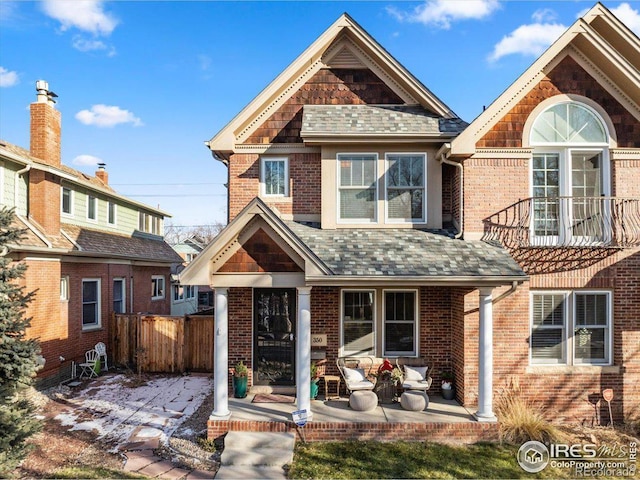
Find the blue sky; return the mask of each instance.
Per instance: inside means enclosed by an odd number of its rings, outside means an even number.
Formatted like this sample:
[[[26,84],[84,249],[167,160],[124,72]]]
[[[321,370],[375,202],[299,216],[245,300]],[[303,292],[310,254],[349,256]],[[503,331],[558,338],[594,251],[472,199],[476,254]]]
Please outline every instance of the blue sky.
[[[471,121],[524,71],[579,15],[594,5],[594,1],[526,1],[464,0],[325,2],[111,1],[89,0],[12,1],[0,0],[0,139],[29,148],[29,103],[35,100],[35,80],[44,79],[59,97],[57,107],[62,113],[62,162],[92,175],[97,162],[106,162],[112,186],[120,193],[173,214],[173,225],[199,225],[226,221],[226,167],[214,161],[203,143],[214,135],[345,11],[433,92],[462,118]],[[640,36],[640,2],[602,2]]]

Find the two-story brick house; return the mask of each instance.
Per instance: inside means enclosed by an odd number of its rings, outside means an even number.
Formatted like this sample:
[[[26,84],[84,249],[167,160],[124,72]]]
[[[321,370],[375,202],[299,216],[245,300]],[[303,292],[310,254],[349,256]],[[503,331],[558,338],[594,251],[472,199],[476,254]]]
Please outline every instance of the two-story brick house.
[[[588,408],[587,395],[612,386],[621,397],[616,414],[639,402],[638,253],[638,227],[628,215],[638,205],[635,199],[620,201],[609,196],[639,197],[638,174],[640,165],[638,39],[599,3],[580,20],[470,126],[461,120],[345,13],[207,144],[215,158],[229,169],[229,224],[181,275],[183,283],[210,284],[215,290],[216,343],[214,420],[228,417],[228,367],[242,359],[250,366],[252,385],[296,384],[299,407],[309,410],[310,335],[325,336],[329,372],[337,356],[424,357],[434,368],[434,392],[438,391],[442,371],[453,370],[458,401],[476,407],[478,420],[494,420],[493,401],[497,390],[516,378],[527,394],[568,415]],[[524,215],[517,223],[504,225],[503,210]],[[515,239],[527,236],[529,244],[509,244],[506,232],[516,232]],[[609,218],[596,225],[595,215]],[[636,233],[622,240],[621,231]]]
[[[170,284],[171,264],[182,262],[180,258],[163,239],[163,221],[166,213],[118,194],[108,185],[108,173],[102,164],[93,178],[61,163],[61,114],[55,107],[46,82],[39,81],[37,101],[30,105],[31,117],[30,147],[29,151],[5,141],[0,141],[0,202],[7,207],[15,207],[17,226],[26,230],[25,239],[9,249],[10,258],[26,263],[28,268],[22,281],[27,291],[36,291],[35,300],[29,305],[26,314],[33,318],[27,336],[39,339],[45,364],[38,377],[45,385],[69,377],[72,361],[84,360],[84,353],[100,341],[109,346],[109,323],[112,312],[151,312],[168,314],[170,310],[170,295],[166,290]]]

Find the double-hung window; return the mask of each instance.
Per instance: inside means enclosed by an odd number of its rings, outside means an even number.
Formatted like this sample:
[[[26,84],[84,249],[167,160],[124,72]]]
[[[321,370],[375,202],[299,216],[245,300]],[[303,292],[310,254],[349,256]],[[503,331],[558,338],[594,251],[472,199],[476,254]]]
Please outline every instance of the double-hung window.
[[[152,278],[151,288],[151,292],[152,300],[157,300],[165,298],[165,280],[164,276],[157,275],[153,275]]]
[[[97,197],[88,194],[87,199],[87,219],[96,221],[97,219],[98,201]]]
[[[342,290],[342,342],[344,355],[373,355],[375,350],[374,326],[375,316],[375,290],[369,290],[355,291],[349,290]]]
[[[101,283],[100,279],[82,279],[82,328],[85,329],[97,328],[101,326],[101,307],[100,303]]]
[[[73,191],[69,188],[65,187],[61,187],[61,213],[67,215],[73,215]]]
[[[173,285],[173,299],[174,303],[183,301],[184,299],[184,287],[180,285]]]
[[[417,343],[416,339],[417,333],[417,292],[413,290],[411,291],[384,291],[384,356],[414,356],[417,352]]]
[[[377,154],[338,154],[338,219],[344,223],[349,222],[375,222],[377,218],[376,210],[377,198]]]
[[[113,281],[113,309],[114,313],[125,313],[125,278],[115,278]]]
[[[425,170],[426,156],[422,154],[398,153],[386,154],[387,169],[386,174],[386,210],[387,220],[394,222],[422,222],[426,221],[425,190]]]
[[[611,363],[612,320],[611,293],[607,291],[576,291],[572,292],[531,292],[531,332],[530,347],[532,364],[607,365]]]
[[[261,192],[262,196],[271,197],[285,197],[289,196],[289,184],[288,161],[286,157],[281,158],[261,157]]]
[[[115,202],[109,201],[107,205],[108,223],[112,225],[116,225],[116,219],[117,207]]]

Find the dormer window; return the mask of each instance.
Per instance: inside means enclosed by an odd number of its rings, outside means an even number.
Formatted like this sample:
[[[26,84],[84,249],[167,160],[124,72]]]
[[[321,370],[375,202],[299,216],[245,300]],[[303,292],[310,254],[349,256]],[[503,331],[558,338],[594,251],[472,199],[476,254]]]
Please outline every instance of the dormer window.
[[[386,154],[387,167],[386,178],[386,205],[387,219],[391,222],[425,222],[425,154]]]

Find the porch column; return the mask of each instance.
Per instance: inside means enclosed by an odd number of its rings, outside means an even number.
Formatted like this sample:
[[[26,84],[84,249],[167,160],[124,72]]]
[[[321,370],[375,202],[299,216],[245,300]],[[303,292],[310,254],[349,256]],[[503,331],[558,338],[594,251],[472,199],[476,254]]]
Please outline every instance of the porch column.
[[[228,407],[228,288],[215,287],[215,323],[214,346],[214,409],[211,415],[213,417],[224,417],[228,418],[231,414]]]
[[[298,299],[297,326],[296,359],[296,376],[297,404],[298,410],[306,410],[308,419],[312,419],[312,414],[310,406],[311,344],[311,336],[310,332],[311,328],[310,299],[311,287],[297,287]]]
[[[475,415],[478,421],[484,421],[493,422],[498,421],[494,414],[492,404],[493,384],[492,380],[493,372],[493,340],[492,311],[492,296],[493,288],[479,288],[479,350],[478,373],[479,377],[478,382],[478,410]]]

